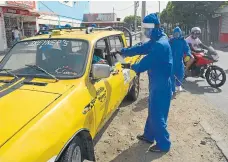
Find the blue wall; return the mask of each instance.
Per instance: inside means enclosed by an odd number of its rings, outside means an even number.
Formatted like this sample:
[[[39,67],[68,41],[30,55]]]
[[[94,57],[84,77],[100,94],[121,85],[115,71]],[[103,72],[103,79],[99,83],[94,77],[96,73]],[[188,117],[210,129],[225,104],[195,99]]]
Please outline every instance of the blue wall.
[[[52,11],[56,13],[61,16],[65,17],[72,18],[80,20],[83,20],[83,14],[85,13],[89,13],[89,1],[74,1],[73,3],[73,7],[68,6],[63,4],[58,1],[37,1],[38,5],[38,9],[39,11],[48,12],[52,12]]]

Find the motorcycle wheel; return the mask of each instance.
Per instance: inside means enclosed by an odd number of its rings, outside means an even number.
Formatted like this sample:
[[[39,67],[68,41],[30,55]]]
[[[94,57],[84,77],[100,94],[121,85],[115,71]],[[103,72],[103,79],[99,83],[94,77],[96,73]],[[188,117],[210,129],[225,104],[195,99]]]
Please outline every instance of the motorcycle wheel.
[[[221,68],[217,66],[212,66],[208,67],[208,68],[205,75],[207,81],[210,86],[214,88],[218,88],[222,86],[223,86],[226,81],[226,76],[225,71]],[[220,78],[221,76],[221,80]]]

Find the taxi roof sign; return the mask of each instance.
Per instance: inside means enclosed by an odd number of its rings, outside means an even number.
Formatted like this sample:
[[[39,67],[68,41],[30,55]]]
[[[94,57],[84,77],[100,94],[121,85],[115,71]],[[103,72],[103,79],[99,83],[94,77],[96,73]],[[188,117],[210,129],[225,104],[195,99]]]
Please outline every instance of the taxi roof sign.
[[[64,31],[60,30],[52,30],[51,36],[52,35],[53,36],[57,35],[61,35],[64,34]]]

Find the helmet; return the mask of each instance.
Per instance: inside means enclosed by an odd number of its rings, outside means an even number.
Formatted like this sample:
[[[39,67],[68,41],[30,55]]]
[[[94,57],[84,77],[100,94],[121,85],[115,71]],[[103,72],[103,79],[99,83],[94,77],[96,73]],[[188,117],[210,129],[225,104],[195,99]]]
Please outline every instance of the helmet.
[[[193,27],[191,30],[191,34],[193,39],[195,39],[199,37],[201,33],[201,29],[198,27]]]
[[[194,32],[201,34],[201,29],[198,27],[194,27],[191,29],[191,33],[196,33]]]

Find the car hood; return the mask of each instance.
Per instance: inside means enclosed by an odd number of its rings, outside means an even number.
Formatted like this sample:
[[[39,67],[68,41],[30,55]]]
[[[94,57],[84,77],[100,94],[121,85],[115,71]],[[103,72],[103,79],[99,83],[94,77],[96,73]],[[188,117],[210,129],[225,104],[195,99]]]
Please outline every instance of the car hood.
[[[61,81],[54,83],[49,83],[44,86],[40,86],[23,84],[21,83],[27,79],[22,79],[14,83],[10,83],[0,84],[0,148],[17,133],[40,113],[44,110],[54,101],[58,98],[66,91],[73,87],[73,85],[60,83]],[[26,80],[28,81],[36,82],[35,78],[34,80]]]

